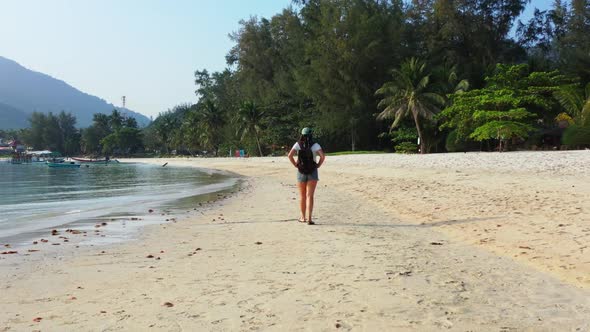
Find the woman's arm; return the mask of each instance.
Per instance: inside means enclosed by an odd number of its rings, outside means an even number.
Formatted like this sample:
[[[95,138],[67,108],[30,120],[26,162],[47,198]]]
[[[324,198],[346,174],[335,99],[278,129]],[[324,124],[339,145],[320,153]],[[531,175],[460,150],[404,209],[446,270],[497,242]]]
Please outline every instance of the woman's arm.
[[[325,155],[322,149],[321,149],[317,151],[318,156],[319,154],[320,159],[317,166],[319,168],[324,163],[325,159]]]
[[[297,167],[297,164],[294,158],[294,156],[296,152],[296,150],[295,149],[291,149],[288,155],[289,161],[290,159],[291,164],[293,164],[293,166]]]

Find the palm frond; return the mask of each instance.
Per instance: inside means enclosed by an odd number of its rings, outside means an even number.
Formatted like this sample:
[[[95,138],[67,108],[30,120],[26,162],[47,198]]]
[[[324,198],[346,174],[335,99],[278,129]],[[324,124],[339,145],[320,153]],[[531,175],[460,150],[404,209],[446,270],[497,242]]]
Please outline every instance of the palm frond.
[[[425,75],[427,76],[422,77],[418,83],[416,87],[416,90],[424,90],[428,85],[430,81],[430,75]]]
[[[445,105],[446,100],[445,99],[444,97],[436,93],[431,92],[427,92],[422,94],[423,98],[432,104],[434,105],[441,106]]]
[[[583,107],[584,103],[584,99],[581,93],[577,87],[571,85],[567,85],[562,87],[554,93],[554,96],[566,111],[566,112],[575,117],[580,113]]]
[[[395,119],[390,128],[390,130],[391,130],[397,127],[401,121],[403,119],[407,116],[409,109],[404,105],[402,105],[396,110],[395,115]]]
[[[454,91],[456,93],[462,93],[468,91],[470,87],[469,81],[467,79],[463,79],[455,86]]]

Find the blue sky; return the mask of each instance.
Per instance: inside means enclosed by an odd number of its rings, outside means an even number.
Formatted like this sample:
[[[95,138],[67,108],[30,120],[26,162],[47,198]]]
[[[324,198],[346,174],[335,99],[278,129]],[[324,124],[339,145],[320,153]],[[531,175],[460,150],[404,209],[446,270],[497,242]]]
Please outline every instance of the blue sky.
[[[180,103],[196,101],[193,72],[197,69],[222,70],[225,66],[225,55],[232,45],[227,35],[238,29],[240,20],[251,16],[270,17],[291,4],[290,0],[94,0],[0,0],[0,55],[16,61],[28,68],[45,73],[62,80],[85,92],[98,96],[116,105],[121,105],[121,96],[127,96],[127,107],[152,117]],[[532,0],[523,17],[531,17],[534,6],[545,9],[550,6],[552,0]]]

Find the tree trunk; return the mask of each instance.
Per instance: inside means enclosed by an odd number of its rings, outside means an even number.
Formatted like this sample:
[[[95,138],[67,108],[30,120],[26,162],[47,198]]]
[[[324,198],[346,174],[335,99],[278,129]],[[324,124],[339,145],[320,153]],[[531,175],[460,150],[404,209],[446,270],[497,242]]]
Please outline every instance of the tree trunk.
[[[354,129],[352,129],[351,132],[351,150],[354,152],[356,149],[356,144],[355,140]]]
[[[426,149],[426,146],[422,132],[420,128],[419,120],[417,114],[416,114],[413,112],[412,111],[414,118],[416,127],[420,141],[420,154],[426,154],[425,147]]]
[[[355,124],[354,119],[351,119],[351,150],[354,152],[356,149],[355,132]]]
[[[261,147],[258,135],[258,134],[255,130],[255,136],[259,152],[259,156],[261,157],[263,156],[262,153]]]

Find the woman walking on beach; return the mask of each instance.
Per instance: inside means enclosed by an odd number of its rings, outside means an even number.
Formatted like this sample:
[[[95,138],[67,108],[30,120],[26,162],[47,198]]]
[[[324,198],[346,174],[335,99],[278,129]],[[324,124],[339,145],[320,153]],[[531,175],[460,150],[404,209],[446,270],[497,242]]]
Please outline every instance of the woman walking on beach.
[[[323,163],[325,159],[325,155],[320,145],[313,141],[311,128],[303,128],[301,132],[301,137],[293,146],[288,155],[290,162],[298,169],[297,178],[298,186],[300,194],[300,202],[301,216],[298,222],[306,222],[310,225],[314,225],[312,217],[314,202],[314,197],[315,189],[319,180],[318,169]],[[316,163],[316,156],[319,156],[319,161]],[[297,162],[294,157],[297,152]]]

